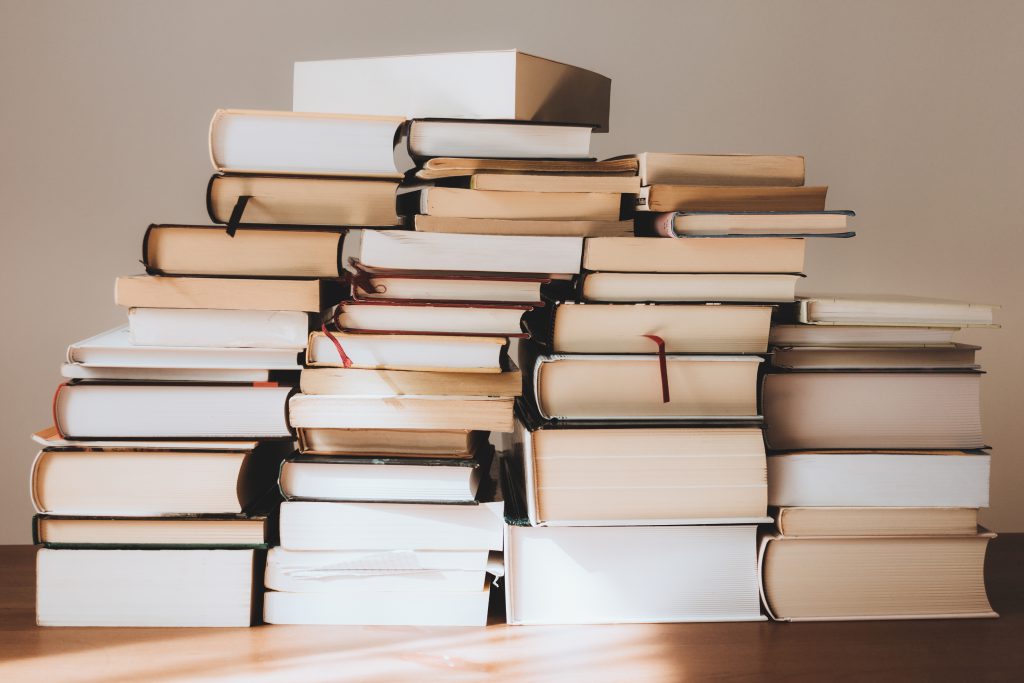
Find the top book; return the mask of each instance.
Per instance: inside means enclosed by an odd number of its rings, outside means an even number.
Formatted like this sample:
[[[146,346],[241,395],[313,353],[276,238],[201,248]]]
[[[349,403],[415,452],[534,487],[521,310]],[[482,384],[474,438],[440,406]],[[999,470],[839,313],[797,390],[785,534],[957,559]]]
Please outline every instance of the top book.
[[[434,118],[505,120],[590,125],[600,132],[608,131],[611,82],[609,78],[587,70],[513,50],[503,50],[296,62],[294,69],[293,110],[297,112],[314,112]]]

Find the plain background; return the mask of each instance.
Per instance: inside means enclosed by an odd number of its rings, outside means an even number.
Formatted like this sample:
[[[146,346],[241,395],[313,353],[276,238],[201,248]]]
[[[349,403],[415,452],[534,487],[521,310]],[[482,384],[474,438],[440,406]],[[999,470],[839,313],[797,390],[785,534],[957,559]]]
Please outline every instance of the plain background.
[[[207,223],[203,197],[210,170],[206,137],[210,115],[219,107],[290,109],[292,63],[297,60],[467,50],[516,48],[599,72],[613,79],[611,133],[594,137],[597,157],[640,151],[791,153],[807,155],[808,184],[829,184],[829,208],[856,209],[858,236],[852,240],[819,240],[811,244],[802,292],[893,292],[1000,304],[1002,329],[965,331],[960,340],[984,345],[984,423],[987,440],[994,447],[991,505],[982,520],[998,531],[1024,531],[1024,429],[1021,361],[1024,223],[1024,3],[974,2],[509,2],[29,2],[0,5],[0,213],[3,235],[3,325],[4,393],[0,427],[5,462],[0,485],[0,543],[29,543],[28,471],[36,450],[27,437],[50,422],[50,401],[67,344],[123,322],[124,314],[112,302],[114,276],[138,272],[142,231],[151,222]]]

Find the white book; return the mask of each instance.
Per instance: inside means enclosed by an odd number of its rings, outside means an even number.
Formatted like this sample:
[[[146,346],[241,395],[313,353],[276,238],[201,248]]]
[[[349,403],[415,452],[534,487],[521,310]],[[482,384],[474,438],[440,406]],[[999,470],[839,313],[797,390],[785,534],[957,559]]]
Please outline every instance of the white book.
[[[591,126],[547,125],[476,121],[449,121],[421,120],[412,122],[409,127],[408,148],[411,155],[418,158],[454,157],[514,159],[578,159],[590,157]]]
[[[252,624],[254,550],[56,550],[43,548],[36,555],[37,579],[36,615],[39,626],[199,627],[238,627]]]
[[[768,456],[768,501],[771,506],[870,507],[953,507],[976,508],[989,506],[990,456],[986,453],[967,453],[959,451],[921,452],[796,452]]]
[[[306,313],[297,311],[277,311],[197,309],[132,308],[128,312],[129,327],[131,343],[136,346],[289,349],[303,350],[306,346],[309,328],[309,319]]]
[[[404,459],[401,465],[389,460],[386,464],[376,459],[354,458],[346,462],[331,459],[325,462],[313,460],[288,461],[283,464],[280,471],[279,482],[282,495],[287,499],[299,499],[329,501],[369,501],[466,503],[474,501],[482,476],[478,461],[449,458],[442,463],[435,461],[417,465],[415,459]]]
[[[62,363],[61,374],[63,378],[103,381],[184,382],[240,383],[265,382],[269,380],[271,371],[262,369],[184,368],[110,367],[87,365],[76,363]]]
[[[506,526],[505,570],[507,619],[510,624],[589,624],[634,622],[739,621],[763,620],[760,610],[756,564],[756,526],[526,527]]]

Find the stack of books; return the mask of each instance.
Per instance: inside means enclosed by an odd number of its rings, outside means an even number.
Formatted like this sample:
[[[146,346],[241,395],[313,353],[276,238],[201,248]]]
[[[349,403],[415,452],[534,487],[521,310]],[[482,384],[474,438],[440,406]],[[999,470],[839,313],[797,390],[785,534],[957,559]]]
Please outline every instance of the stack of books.
[[[901,298],[802,297],[788,319],[772,328],[773,370],[765,376],[763,400],[768,456],[769,503],[775,510],[776,531],[763,539],[760,562],[764,603],[774,618],[791,620],[995,617],[986,595],[983,570],[986,547],[993,535],[978,526],[978,509],[988,505],[990,456],[982,438],[979,394],[981,372],[975,360],[976,347],[952,342],[954,333],[962,327],[992,325],[993,307],[947,301]]]

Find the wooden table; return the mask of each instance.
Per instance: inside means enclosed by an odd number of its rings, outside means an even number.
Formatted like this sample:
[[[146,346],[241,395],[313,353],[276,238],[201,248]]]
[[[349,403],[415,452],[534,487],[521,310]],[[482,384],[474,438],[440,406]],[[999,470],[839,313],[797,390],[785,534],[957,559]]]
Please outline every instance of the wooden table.
[[[898,622],[681,624],[568,627],[511,627],[500,624],[477,628],[263,626],[249,629],[135,629],[37,628],[34,623],[34,549],[26,546],[0,546],[0,679],[3,683],[40,682],[138,683],[182,681],[223,681],[313,683],[324,681],[386,682],[439,680],[468,681],[480,680],[621,682],[636,683],[708,679],[814,681],[909,680],[934,681],[1024,680],[1024,534],[1006,534],[990,545],[987,572],[990,599],[1002,618],[995,620],[910,621]]]

